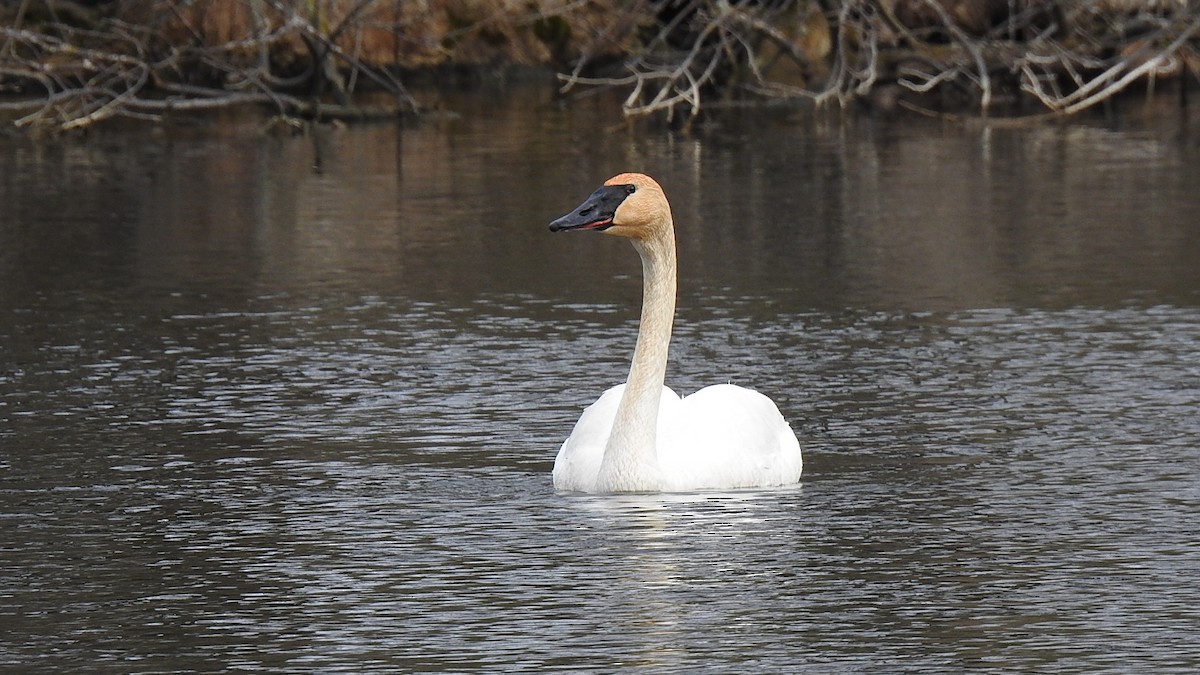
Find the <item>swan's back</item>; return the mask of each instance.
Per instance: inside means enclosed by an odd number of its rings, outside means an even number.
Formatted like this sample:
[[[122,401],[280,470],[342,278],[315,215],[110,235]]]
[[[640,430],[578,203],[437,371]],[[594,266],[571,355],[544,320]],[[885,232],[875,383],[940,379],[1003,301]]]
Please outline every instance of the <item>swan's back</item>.
[[[658,452],[668,489],[727,488],[774,486],[799,482],[802,469],[802,457],[798,439],[771,399],[755,391],[729,384],[705,387],[677,402],[678,412],[667,416],[676,420],[665,427],[660,415]]]
[[[707,387],[682,399],[669,388],[663,386],[657,425],[657,454],[661,484],[658,489],[670,491],[777,486],[799,482],[802,469],[801,449],[797,438],[772,401],[760,393],[733,385],[724,384]],[[597,484],[601,464],[625,384],[611,388],[585,410],[557,455],[553,472],[554,486],[561,490],[591,492],[600,491]]]

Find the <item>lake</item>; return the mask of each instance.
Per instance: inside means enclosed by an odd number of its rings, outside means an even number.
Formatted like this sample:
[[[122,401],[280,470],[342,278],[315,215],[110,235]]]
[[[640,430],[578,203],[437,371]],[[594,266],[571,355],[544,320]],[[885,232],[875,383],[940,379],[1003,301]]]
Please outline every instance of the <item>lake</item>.
[[[537,672],[566,670],[680,672],[1195,672],[1200,666],[1200,124],[1197,108],[1137,101],[1106,116],[1034,125],[968,124],[837,111],[729,110],[691,136],[622,127],[613,101],[598,97],[563,106],[534,90],[447,94],[444,113],[416,122],[266,133],[262,118],[233,115],[55,139],[0,138],[0,622],[0,669],[16,672]],[[728,381],[770,394],[797,433],[806,454],[803,481],[796,488],[659,495],[558,494],[549,479],[555,453],[585,405],[627,374],[640,303],[640,265],[628,243],[590,233],[551,234],[546,227],[611,175],[630,169],[655,175],[673,203],[679,239],[680,297],[667,383],[681,393]]]

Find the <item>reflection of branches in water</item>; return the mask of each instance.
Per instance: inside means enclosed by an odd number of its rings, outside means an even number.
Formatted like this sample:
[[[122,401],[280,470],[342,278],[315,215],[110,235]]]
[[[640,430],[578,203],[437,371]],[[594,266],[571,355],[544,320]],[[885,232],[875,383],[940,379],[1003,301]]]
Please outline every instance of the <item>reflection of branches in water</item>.
[[[1054,112],[1070,114],[1104,101],[1135,81],[1200,69],[1196,38],[1200,35],[1200,5],[1182,2],[1077,0],[1064,3],[1030,0],[989,4],[1008,9],[1002,19],[966,23],[960,10],[972,4],[956,0],[831,0],[823,3],[794,0],[658,0],[649,4],[658,19],[653,34],[623,62],[624,74],[607,77],[583,76],[591,64],[582,58],[570,74],[562,76],[565,91],[580,84],[628,88],[624,109],[629,118],[662,113],[669,118],[682,113],[693,119],[714,96],[730,97],[745,94],[774,98],[800,98],[844,104],[867,95],[882,85],[893,85],[910,106],[934,93],[964,92],[985,116],[997,101],[1013,102],[1022,92]],[[780,61],[790,64],[789,77],[777,77]]]
[[[82,28],[60,21],[40,25],[37,32],[23,28],[20,11],[13,26],[0,27],[0,91],[41,89],[41,95],[0,102],[0,110],[20,115],[13,123],[19,127],[50,127],[66,130],[82,128],[111,117],[158,119],[166,111],[208,109],[247,104],[267,104],[283,114],[340,117],[394,114],[417,107],[401,83],[391,72],[368,65],[338,45],[338,39],[355,25],[361,14],[374,0],[359,0],[338,25],[323,33],[315,21],[299,13],[293,3],[276,0],[261,0],[247,3],[253,23],[252,35],[218,44],[205,44],[186,21],[180,22],[193,33],[188,44],[170,40],[162,31],[109,18],[95,28]],[[304,72],[285,77],[272,72],[271,51],[276,46],[298,42],[306,46],[310,59]],[[371,80],[375,88],[393,96],[395,107],[370,110],[345,105],[360,76]],[[198,68],[217,75],[215,83],[197,84],[195,74]],[[284,92],[306,86],[314,91],[310,98]],[[323,102],[319,94],[330,90],[337,103]],[[277,15],[269,21],[264,13],[269,8]],[[341,75],[344,69],[351,73],[348,81]],[[255,55],[248,66],[246,54]]]

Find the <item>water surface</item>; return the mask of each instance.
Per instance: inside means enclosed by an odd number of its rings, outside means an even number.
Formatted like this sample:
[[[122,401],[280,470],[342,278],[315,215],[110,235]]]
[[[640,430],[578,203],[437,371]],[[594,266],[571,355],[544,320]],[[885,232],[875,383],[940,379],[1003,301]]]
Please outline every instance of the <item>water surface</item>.
[[[323,672],[611,670],[641,666],[660,672],[1196,671],[1200,658],[1200,236],[1196,115],[1171,111],[1051,126],[971,128],[928,121],[742,112],[687,138],[656,132],[629,135],[606,108],[477,93],[449,102],[462,116],[406,126],[370,126],[281,138],[240,117],[153,132],[117,130],[59,141],[0,140],[0,621],[0,668],[87,672]],[[680,306],[668,382],[681,393],[726,380],[770,393],[798,433],[807,454],[803,484],[784,490],[650,496],[586,496],[555,493],[548,477],[555,451],[585,404],[625,376],[641,293],[637,258],[625,243],[589,233],[551,235],[544,227],[611,175],[630,168],[655,174],[674,202],[680,240]]]

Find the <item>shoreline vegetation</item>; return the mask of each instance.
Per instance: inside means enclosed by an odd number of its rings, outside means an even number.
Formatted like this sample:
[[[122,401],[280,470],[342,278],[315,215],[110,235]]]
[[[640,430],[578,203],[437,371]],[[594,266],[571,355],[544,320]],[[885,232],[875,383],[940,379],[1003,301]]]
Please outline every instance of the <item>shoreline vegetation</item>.
[[[819,106],[863,105],[884,110],[903,109],[927,114],[1003,118],[1067,116],[1101,104],[1132,88],[1153,93],[1157,82],[1169,82],[1185,103],[1187,89],[1200,74],[1200,4],[1190,0],[189,0],[0,0],[0,128],[68,132],[120,117],[156,121],[171,113],[255,105],[287,118],[362,119],[420,115],[424,108],[404,83],[450,79],[447,74],[529,68],[557,73],[557,86],[566,97],[597,88],[620,91],[627,120],[660,120],[685,129],[712,107],[748,101],[772,101]]]

